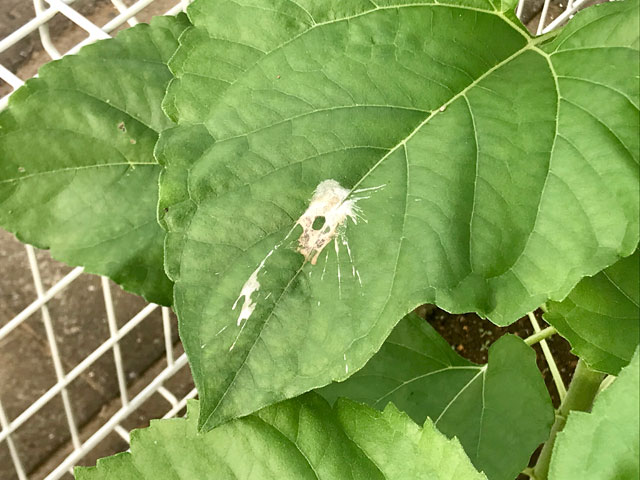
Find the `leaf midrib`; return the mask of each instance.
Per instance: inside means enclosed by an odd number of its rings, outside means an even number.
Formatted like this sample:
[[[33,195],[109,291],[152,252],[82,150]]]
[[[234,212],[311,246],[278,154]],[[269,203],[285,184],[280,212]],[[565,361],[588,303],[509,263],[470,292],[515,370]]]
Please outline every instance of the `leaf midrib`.
[[[606,279],[626,298],[637,308],[640,309],[640,304],[627,294],[609,275],[606,270],[603,270],[602,272]]]
[[[524,45],[525,46],[518,50],[508,57],[492,67],[485,72],[468,85],[462,90],[453,96],[439,108],[430,113],[420,124],[394,147],[391,149],[373,165],[351,189],[347,198],[349,198],[368,176],[372,174],[388,157],[401,147],[405,147],[408,141],[415,135],[438,114],[443,112],[455,101],[465,96],[467,92],[476,87],[482,81],[496,71],[514,60],[527,51],[534,51],[543,53],[536,49],[532,41]]]
[[[317,480],[322,480],[314,465],[310,459],[307,454],[303,449],[301,445],[298,444],[297,440],[295,441],[291,440],[287,435],[274,424],[268,422],[257,414],[252,417],[257,422],[263,425],[267,428],[277,433],[280,438],[289,445],[293,446],[304,459],[309,468],[314,475]]]
[[[588,338],[580,333],[580,328],[575,326],[573,319],[569,314],[563,318],[568,330],[570,330],[578,339],[589,347],[603,353],[614,357],[624,363],[630,360],[622,357],[615,352],[610,350],[606,345],[602,345],[600,341],[593,338]],[[596,312],[591,312],[587,309],[580,306],[581,305],[577,305],[568,313],[572,313],[578,310],[576,313],[580,314],[579,310],[584,310],[591,313],[598,313]],[[614,320],[630,320],[633,318],[613,317],[604,316]],[[591,361],[591,366],[603,363],[602,358],[596,362]],[[573,348],[573,339],[571,342]]]
[[[85,170],[95,168],[100,168],[118,166],[126,166],[130,167],[145,166],[158,166],[158,163],[154,162],[113,162],[115,163],[98,164],[64,168],[33,173],[19,177],[2,180],[0,180],[0,184],[16,182],[40,176],[54,174],[70,172],[76,172],[80,170]]]
[[[434,375],[447,372],[451,370],[482,370],[483,366],[468,365],[470,366],[454,366],[452,365],[420,375],[419,375],[404,381],[374,401],[372,405],[377,405],[386,398],[390,396],[399,390],[403,388],[412,383]],[[475,379],[475,375],[472,379]]]

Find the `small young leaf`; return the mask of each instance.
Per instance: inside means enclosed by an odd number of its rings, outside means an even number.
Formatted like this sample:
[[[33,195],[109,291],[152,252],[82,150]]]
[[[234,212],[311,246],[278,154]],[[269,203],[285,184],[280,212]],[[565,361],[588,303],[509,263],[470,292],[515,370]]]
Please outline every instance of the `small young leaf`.
[[[76,55],[69,56],[41,67],[38,78],[30,80],[12,96],[8,110],[0,113],[0,225],[15,234],[21,240],[41,248],[50,248],[53,257],[72,265],[83,265],[88,272],[109,276],[124,288],[157,303],[168,305],[172,299],[172,284],[163,271],[163,231],[156,222],[158,165],[153,156],[153,149],[159,133],[170,124],[159,107],[171,75],[166,64],[177,46],[177,39],[188,23],[185,15],[175,17],[158,17],[149,25],[140,25],[122,32],[114,39],[105,40],[84,48]]]
[[[509,335],[503,336],[490,347],[488,365],[482,366],[474,364],[457,355],[430,325],[416,315],[410,314],[401,321],[379,351],[364,368],[342,383],[335,383],[317,391],[331,402],[338,397],[347,397],[381,409],[391,402],[411,416],[416,422],[421,423],[427,418],[433,419],[436,427],[448,436],[458,438],[477,469],[485,472],[489,480],[513,480],[526,465],[535,448],[547,438],[554,419],[554,411],[548,393],[536,364],[533,350],[516,337]]]
[[[629,364],[623,369],[614,383],[597,397],[591,413],[575,411],[570,413],[564,430],[558,434],[554,447],[550,465],[549,480],[577,479],[584,480],[632,480],[640,477],[640,420],[639,383],[640,375],[638,349]]]
[[[475,311],[499,324],[508,324],[550,298],[562,299],[583,276],[593,274],[634,250],[638,240],[638,0],[612,2],[577,15],[554,40],[547,37],[532,39],[515,19],[511,4],[476,0],[448,2],[384,0],[310,1],[256,0],[211,2],[198,0],[187,10],[194,27],[185,32],[170,67],[175,74],[163,106],[179,126],[163,133],[156,152],[163,166],[160,206],[167,231],[167,270],[176,282],[175,296],[182,336],[202,402],[200,426],[206,429],[354,373],[378,350],[399,319],[421,303],[433,302],[450,311]],[[311,228],[318,215],[329,219],[321,231]]]
[[[187,419],[152,420],[150,428],[132,432],[131,451],[98,461],[97,467],[75,469],[76,480],[192,480],[196,479],[315,480],[400,480],[417,479],[440,480],[486,480],[485,476],[474,469],[457,440],[447,440],[428,420],[422,429],[391,405],[383,413],[347,400],[339,401],[333,409],[318,395],[312,393],[275,405],[250,416],[230,422],[202,435],[197,432],[198,402],[191,401]]]
[[[571,343],[573,352],[580,357],[593,369],[615,375],[629,362],[640,341],[640,255],[637,250],[633,255],[623,259],[594,276],[582,280],[562,302],[548,302],[548,310],[544,315],[544,319],[553,326]]]

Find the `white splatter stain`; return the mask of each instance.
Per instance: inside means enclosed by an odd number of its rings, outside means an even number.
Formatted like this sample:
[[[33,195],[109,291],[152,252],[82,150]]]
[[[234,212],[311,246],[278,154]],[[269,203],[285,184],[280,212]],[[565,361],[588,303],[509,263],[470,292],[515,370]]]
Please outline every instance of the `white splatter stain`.
[[[339,247],[338,238],[346,248],[352,268],[352,276],[356,277],[361,286],[362,281],[353,261],[352,253],[346,237],[346,222],[350,218],[355,225],[360,219],[367,223],[356,203],[360,200],[370,198],[370,195],[360,196],[349,196],[366,192],[375,192],[386,185],[359,189],[352,191],[341,186],[336,180],[329,179],[321,182],[316,188],[307,209],[296,222],[295,226],[300,225],[303,231],[298,240],[297,252],[304,256],[305,260],[315,266],[319,256],[326,246],[333,241],[337,258],[339,298],[341,295],[341,284],[342,280],[339,259]],[[255,310],[257,303],[257,293],[260,289],[260,284],[258,276],[264,268],[267,259],[287,240],[293,229],[282,242],[275,246],[264,258],[250,276],[243,286],[239,295],[233,305],[232,310],[236,309],[241,299],[243,299],[242,306],[236,322],[240,330],[229,350],[233,350],[247,322]],[[314,224],[318,218],[324,219],[324,223],[318,228],[314,230]],[[329,253],[327,250],[325,263],[320,279],[323,280]],[[266,299],[272,295],[270,291],[265,298]]]
[[[352,191],[341,186],[337,181],[330,179],[322,182],[317,186],[310,201],[310,205],[296,223],[302,227],[303,231],[299,238],[297,251],[303,255],[311,264],[315,265],[320,254],[329,243],[333,241],[336,254],[339,298],[341,298],[342,273],[340,264],[339,243],[345,246],[351,264],[352,276],[357,278],[360,285],[362,285],[360,275],[355,266],[351,249],[346,236],[346,226],[350,218],[355,225],[360,220],[367,222],[356,202],[370,198],[371,194],[385,187],[384,185],[359,189]],[[314,224],[318,218],[324,219],[324,224],[314,230]],[[327,250],[321,280],[324,278],[329,252]],[[364,192],[364,196],[355,196]]]
[[[314,266],[321,252],[338,234],[338,229],[343,226],[348,218],[357,224],[358,210],[356,205],[358,198],[347,198],[352,191],[342,187],[337,181],[329,179],[322,182],[316,187],[309,206],[296,223],[302,227],[303,231],[298,240],[298,251]],[[318,229],[313,228],[315,219],[324,217],[324,224]]]
[[[229,326],[227,325],[226,325],[220,329],[216,334],[215,336],[217,337],[218,336]]]
[[[258,275],[264,267],[266,260],[278,249],[279,244],[268,253],[244,284],[241,291],[231,310],[235,310],[240,299],[244,297],[244,301],[239,315],[237,321],[237,326],[239,326],[245,321],[249,319],[255,309],[257,304],[251,298],[254,293],[258,292],[260,288],[260,284],[258,280]]]

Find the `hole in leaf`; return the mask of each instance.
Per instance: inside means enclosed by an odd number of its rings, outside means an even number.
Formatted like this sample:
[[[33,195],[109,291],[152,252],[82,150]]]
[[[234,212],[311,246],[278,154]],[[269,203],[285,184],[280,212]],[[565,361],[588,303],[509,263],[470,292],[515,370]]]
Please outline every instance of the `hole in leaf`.
[[[323,216],[317,216],[314,220],[313,224],[312,225],[313,230],[320,230],[324,225],[326,221],[325,217]]]

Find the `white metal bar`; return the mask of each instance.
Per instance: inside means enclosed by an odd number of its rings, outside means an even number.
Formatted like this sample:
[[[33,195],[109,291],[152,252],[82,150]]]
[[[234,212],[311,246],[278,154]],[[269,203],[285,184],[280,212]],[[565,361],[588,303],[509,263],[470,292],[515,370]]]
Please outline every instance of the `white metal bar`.
[[[524,6],[526,0],[520,0],[517,5],[516,12],[516,16],[519,18],[517,19],[521,19],[522,13]]]
[[[17,43],[22,39],[50,20],[59,11],[55,8],[49,8],[40,15],[32,19],[6,37],[0,40],[0,53],[1,53]]]
[[[541,13],[536,33],[536,35],[538,35],[542,34],[548,11],[549,6],[550,4],[550,0],[545,0]]]
[[[173,354],[173,343],[171,327],[170,314],[170,309],[166,307],[163,307],[162,310],[163,329],[165,344],[166,356],[168,365],[172,365],[174,361]]]
[[[140,0],[129,7],[124,11],[115,17],[102,27],[103,31],[108,33],[114,30],[124,23],[130,18],[142,10],[155,0]]]
[[[64,379],[64,371],[52,323],[47,305],[42,305],[41,310],[42,318],[51,354],[57,381],[60,382]],[[80,447],[80,443],[78,431],[75,421],[68,392],[64,387],[60,392],[70,432],[73,445],[76,449]],[[30,245],[25,245],[29,263],[31,270],[37,295],[40,299],[44,294],[44,291],[36,258],[34,248]]]
[[[101,281],[107,317],[107,320],[111,338],[114,339],[118,336],[118,330],[109,281],[106,277],[101,277]],[[113,353],[122,406],[126,406],[128,402],[127,387],[120,346],[117,340],[114,340]]]
[[[43,25],[58,13],[58,9],[52,6],[0,41],[0,53],[15,44],[23,38]],[[120,14],[110,21],[102,28],[96,27],[104,32],[109,33],[128,21],[137,13],[155,1],[153,0],[141,0],[120,12]],[[108,35],[97,34],[97,30],[92,29],[89,37],[85,39],[65,53],[65,55],[76,53],[84,46],[100,38],[108,38]],[[20,79],[7,69],[0,64],[0,78],[6,81],[15,89],[19,88],[23,83]],[[189,5],[191,0],[180,0],[180,2],[166,12],[165,15],[173,15],[183,10]],[[4,109],[8,104],[9,98],[13,92],[11,92],[0,99],[0,110]],[[72,3],[76,0],[64,0],[66,4]],[[53,50],[47,52],[51,55]]]
[[[121,425],[117,424],[119,425],[115,425],[114,430],[120,437],[128,443],[130,443],[130,438],[129,434],[126,429],[124,429]]]
[[[0,341],[30,316],[37,311],[52,298],[65,288],[83,273],[84,269],[81,267],[76,267],[45,293],[34,301],[15,317],[0,329]]]
[[[66,375],[62,381],[57,383],[53,386],[25,410],[14,420],[10,424],[8,430],[4,429],[0,432],[0,442],[19,427],[39,410],[66,386],[74,380],[107,351],[118,341],[127,334],[140,323],[153,311],[159,306],[155,304],[149,304],[143,309],[120,329],[116,338],[110,338],[101,345],[89,355]]]
[[[63,476],[69,468],[76,464],[84,455],[90,451],[97,445],[124,419],[134,411],[148,398],[169,378],[184,366],[187,362],[186,354],[182,354],[175,362],[172,366],[166,368],[148,385],[139,394],[133,398],[127,406],[120,409],[95,433],[83,443],[80,449],[74,451],[66,457],[64,461],[59,464],[57,468],[48,475],[44,480],[57,480]]]
[[[6,439],[10,455],[15,469],[18,476],[19,480],[28,480],[19,457],[19,455],[12,438],[8,435]],[[8,429],[8,420],[1,402],[0,403],[0,425],[4,431],[5,430]]]
[[[166,12],[165,11],[165,15],[174,15],[182,11],[185,11],[191,0],[181,0],[181,3],[178,4],[173,7]]]
[[[162,396],[170,403],[172,407],[174,407],[178,404],[178,400],[175,395],[168,390],[168,389],[163,386],[160,386],[157,391]]]
[[[186,406],[187,401],[197,396],[197,391],[194,387],[184,398],[179,401],[177,405],[176,405],[163,416],[163,418],[170,418],[176,415],[180,410]]]
[[[150,4],[156,0],[141,0],[129,7],[120,14],[114,18],[100,29],[108,34],[126,22],[127,20]],[[65,55],[77,53],[81,48],[89,44],[93,43],[96,39],[92,37],[89,37],[80,42],[65,53]],[[166,12],[166,15],[176,14],[183,9],[180,4]],[[0,109],[3,107],[0,103]]]
[[[120,0],[111,0],[111,2],[115,7],[118,11],[120,13],[124,12],[127,8],[127,6]],[[138,22],[134,15],[126,21],[131,26],[135,26]]]
[[[551,373],[561,401],[566,397],[566,388],[563,381],[552,354],[546,341],[544,339],[539,342],[543,352],[546,361],[549,367]],[[541,329],[537,320],[533,312],[529,312],[528,316],[535,332],[540,333]]]
[[[103,34],[111,32],[126,22],[139,12],[155,1],[153,0],[140,0],[134,4],[128,7],[101,28],[96,26],[84,17],[70,8],[66,8],[64,13],[57,8],[61,4],[69,4],[76,0],[68,0],[61,2],[54,0],[52,2],[46,1],[51,4],[55,2],[55,6],[46,9],[41,14],[30,20],[7,36],[0,41],[0,53],[6,50],[50,20],[59,12],[65,14],[70,12],[76,18],[81,17],[89,24],[93,25],[89,33],[93,33],[100,38],[109,38],[95,31],[96,28],[103,31]],[[190,2],[190,0],[180,0],[182,1],[170,9],[165,14],[170,15],[175,14],[184,9]],[[81,25],[82,29],[88,30]]]
[[[24,83],[23,81],[4,66],[0,64],[0,77],[5,81],[12,87],[16,89],[23,85]]]
[[[78,12],[66,4],[61,0],[46,0],[51,6],[56,8],[60,12],[87,32],[93,37],[97,39],[103,39],[110,38],[110,35],[109,35]]]
[[[583,5],[587,0],[573,0],[564,12],[557,17],[543,29],[542,34],[547,33],[555,29],[571,18],[577,11],[581,9]]]
[[[51,40],[48,23],[44,23],[38,28],[40,37],[41,43],[44,49],[47,53],[52,59],[59,59],[61,56],[58,50],[53,44]],[[46,10],[41,0],[34,0],[34,9],[37,16],[42,14]]]

